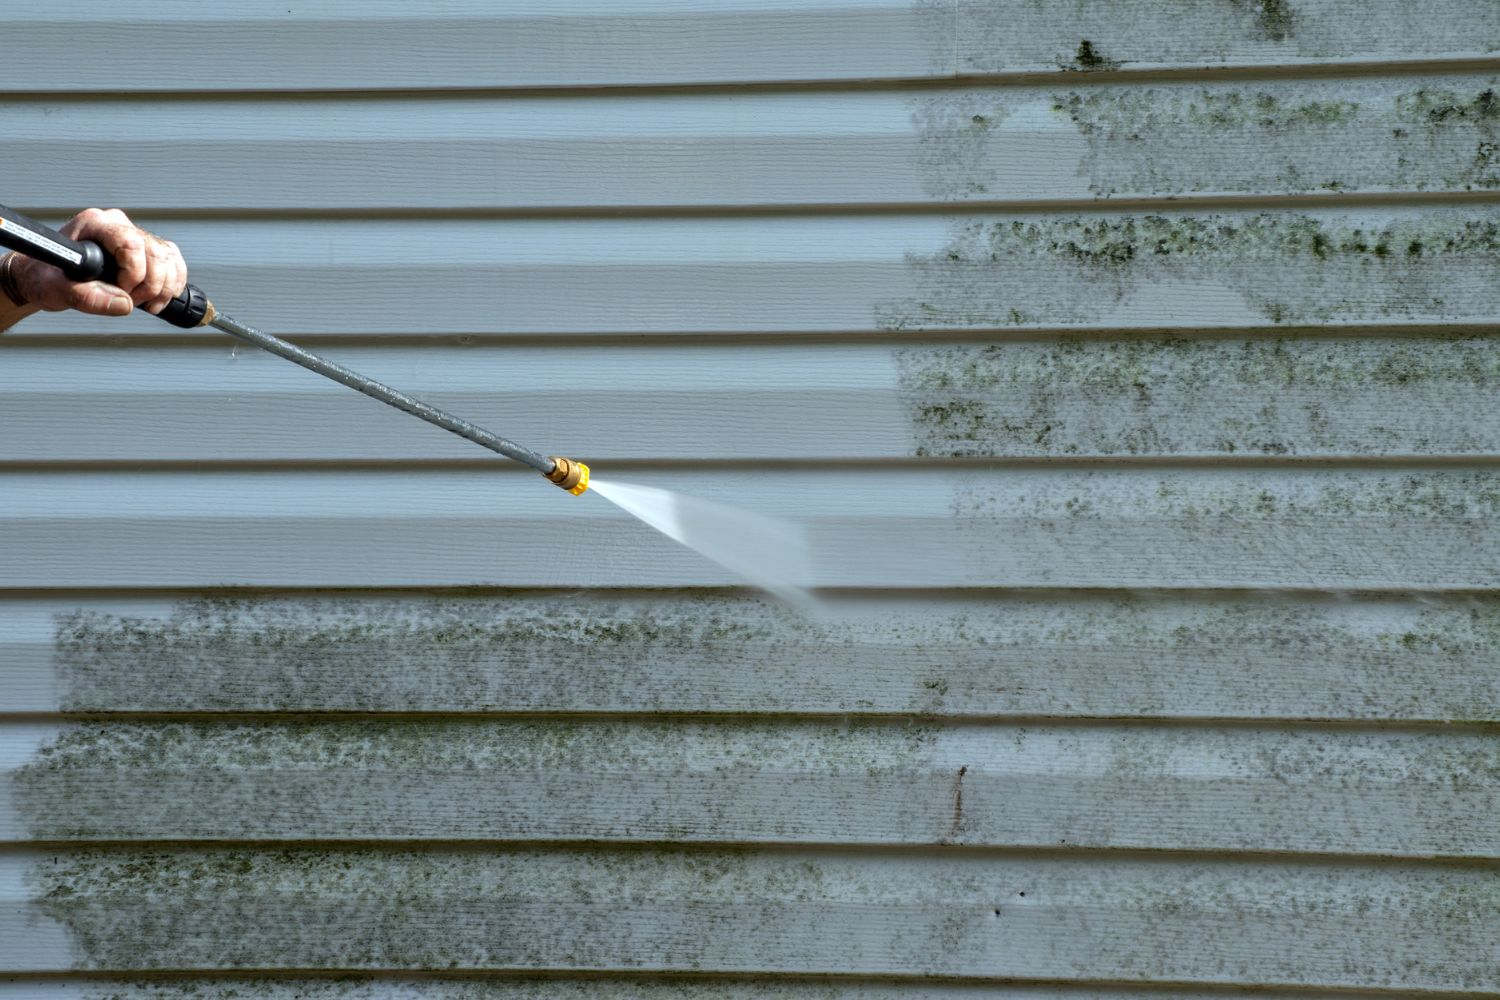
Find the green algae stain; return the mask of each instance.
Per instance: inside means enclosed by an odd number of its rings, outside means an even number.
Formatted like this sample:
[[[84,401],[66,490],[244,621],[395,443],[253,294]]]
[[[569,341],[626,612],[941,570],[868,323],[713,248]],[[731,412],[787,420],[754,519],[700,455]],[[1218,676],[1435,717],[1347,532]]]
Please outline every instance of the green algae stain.
[[[1256,339],[1236,342],[1145,336],[1115,343],[1063,337],[1055,341],[903,348],[895,352],[901,393],[914,429],[914,455],[951,457],[1262,454],[1285,455],[1491,454],[1500,446],[1493,424],[1475,413],[1500,391],[1500,355],[1491,336],[1447,336],[1374,340]],[[1452,421],[1454,405],[1467,406],[1477,419]]]
[[[1292,101],[1282,92],[1204,88],[1198,89],[1149,87],[1054,94],[1053,109],[1066,114],[1084,136],[1118,136],[1129,133],[1139,140],[1143,133],[1156,129],[1191,127],[1203,131],[1254,129],[1277,131],[1350,123],[1360,115],[1360,103],[1347,99],[1320,100],[1300,95]]]
[[[84,969],[350,969],[621,968],[634,964],[684,967],[695,957],[722,960],[724,938],[714,926],[674,934],[686,954],[674,963],[646,944],[628,945],[632,910],[654,899],[682,909],[760,905],[779,914],[801,901],[827,895],[828,879],[817,865],[769,862],[747,851],[474,850],[200,849],[173,851],[86,850],[43,860],[27,875],[34,906],[69,930]],[[565,934],[537,933],[555,923]]]
[[[530,712],[797,713],[934,712],[941,702],[919,683],[918,671],[894,671],[888,663],[896,650],[942,677],[959,676],[973,660],[963,645],[961,624],[944,611],[927,615],[854,613],[809,620],[761,600],[686,590],[636,598],[586,593],[366,600],[348,597],[230,598],[182,601],[153,614],[121,614],[82,609],[58,616],[54,642],[62,706],[68,712]]]
[[[1275,325],[1452,318],[1479,320],[1500,313],[1500,222],[1484,216],[1439,214],[1370,223],[1287,213],[1262,213],[1254,215],[1192,215],[1068,216],[957,220],[946,244],[932,253],[907,255],[918,294],[876,304],[876,322],[885,330],[1000,328],[1028,325],[1098,325],[1135,299],[1144,286],[1211,285],[1239,295],[1263,321]]]
[[[166,618],[77,612],[59,617],[56,632],[57,666],[67,711],[483,711],[655,709],[703,701],[705,668],[726,681],[759,665],[767,678],[797,668],[776,651],[845,640],[770,604],[701,592],[645,601],[618,600],[602,595],[440,598],[399,601],[205,599],[178,603]],[[764,701],[735,706],[775,708],[773,684],[767,683]],[[774,671],[767,659],[783,663]]]
[[[1052,94],[1052,110],[1070,120],[1088,147],[1079,169],[1096,196],[1197,193],[1280,193],[1427,190],[1444,191],[1491,189],[1500,184],[1495,161],[1500,104],[1490,83],[1465,93],[1434,84],[1409,90],[1365,83],[1312,83],[1293,88],[1282,85],[1251,86],[1094,88]]]
[[[899,723],[673,722],[556,721],[509,721],[253,723],[91,723],[66,729],[12,775],[15,802],[34,839],[371,839],[379,837],[506,840],[685,841],[761,840],[773,835],[795,842],[828,832],[745,791],[743,800],[733,792],[762,775],[773,782],[828,781],[830,775],[907,781],[933,770],[934,726]],[[631,781],[634,792],[596,808],[589,805],[595,795],[621,781]],[[518,783],[536,790],[539,774],[552,790],[521,802],[505,791]]]
[[[1490,190],[1500,187],[1500,164],[1496,158],[1500,146],[1500,97],[1493,85],[1474,92],[1462,92],[1440,87],[1421,88],[1401,95],[1397,101],[1399,127],[1393,129],[1393,141],[1408,152],[1406,161],[1440,155],[1446,163],[1458,166],[1458,170],[1449,169],[1446,179],[1449,188],[1466,190]]]
[[[1403,94],[1397,100],[1397,111],[1406,122],[1437,125],[1479,122],[1489,123],[1500,122],[1500,101],[1493,87],[1487,87],[1471,96],[1451,89],[1434,87],[1420,89]]]

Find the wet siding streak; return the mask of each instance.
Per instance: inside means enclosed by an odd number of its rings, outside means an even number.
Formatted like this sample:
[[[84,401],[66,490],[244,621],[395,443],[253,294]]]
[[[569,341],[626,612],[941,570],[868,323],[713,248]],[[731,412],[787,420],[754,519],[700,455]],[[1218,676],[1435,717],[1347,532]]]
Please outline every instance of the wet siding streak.
[[[0,1000],[524,1000],[855,1000],[1169,1000],[1500,997],[1500,3],[1466,0],[488,0],[327,0],[211,12],[133,0],[100,11],[18,0],[7,11],[6,202],[61,223],[82,199],[120,206],[183,246],[198,282],[224,310],[535,447],[591,461],[596,472],[796,520],[809,532],[817,609],[791,610],[592,495],[574,499],[453,437],[217,335],[64,313],[34,317],[0,339]],[[123,77],[118,52],[149,47],[173,57]]]
[[[1061,587],[1494,590],[1500,579],[1500,474],[1492,467],[1308,468],[1182,467],[934,469],[919,465],[884,469],[644,471],[651,484],[804,522],[810,533],[810,579],[814,586],[846,588]],[[10,506],[0,510],[0,559],[16,587],[363,587],[374,574],[396,587],[724,587],[740,583],[730,572],[590,497],[558,499],[534,474],[480,468],[467,471],[319,470],[17,473],[0,475]]]

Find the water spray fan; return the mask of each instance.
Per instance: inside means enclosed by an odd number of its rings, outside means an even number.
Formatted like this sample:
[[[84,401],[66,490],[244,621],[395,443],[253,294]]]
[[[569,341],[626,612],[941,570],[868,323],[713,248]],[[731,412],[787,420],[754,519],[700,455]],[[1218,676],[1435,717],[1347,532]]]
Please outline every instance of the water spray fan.
[[[237,321],[217,310],[199,287],[190,284],[157,315],[170,324],[185,329],[210,326],[428,422],[533,469],[576,497],[589,488],[589,468],[585,463],[559,456],[544,456],[449,413],[274,336]],[[119,266],[98,244],[88,241],[75,241],[13,210],[0,205],[0,245],[58,268],[72,281],[116,281]]]

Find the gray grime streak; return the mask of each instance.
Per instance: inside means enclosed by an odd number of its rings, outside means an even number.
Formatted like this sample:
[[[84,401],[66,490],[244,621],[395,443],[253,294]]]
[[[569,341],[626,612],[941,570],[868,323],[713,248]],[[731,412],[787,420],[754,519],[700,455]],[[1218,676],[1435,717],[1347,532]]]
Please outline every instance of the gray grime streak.
[[[325,722],[311,723],[93,723],[63,731],[12,776],[13,798],[34,839],[233,839],[256,840],[365,839],[819,842],[869,831],[872,839],[890,840],[890,830],[911,828],[915,840],[943,823],[941,778],[933,774],[934,808],[909,795],[899,819],[871,810],[883,787],[920,788],[930,770],[937,729],[900,723],[814,724],[726,721],[711,724],[577,721]]]
[[[1269,485],[1240,476],[1222,477],[1206,474],[1194,480],[1162,477],[1151,499],[1150,518],[1211,528],[1213,522],[1262,521],[1268,524],[1289,520],[1308,525],[1339,519],[1398,518],[1407,523],[1429,520],[1441,523],[1468,522],[1485,526],[1500,517],[1500,477],[1489,471],[1434,472],[1329,475],[1304,483],[1283,479],[1284,492],[1273,492]],[[1048,522],[1060,517],[1066,520],[1099,520],[1127,501],[1111,500],[1107,508],[1086,495],[1087,486],[1107,480],[1087,471],[1067,476],[1019,500],[974,494],[963,501],[963,517],[1001,516]]]
[[[1500,902],[1489,871],[1427,865],[1395,869],[1323,863],[1232,863],[1178,859],[1018,859],[973,855],[756,853],[739,851],[422,851],[294,850],[91,851],[53,855],[35,864],[30,883],[41,908],[75,935],[82,969],[598,969],[923,975],[1437,989],[1493,990],[1500,982],[1489,958]]]
[[[810,982],[763,983],[701,980],[656,982],[632,978],[620,980],[517,977],[500,979],[431,979],[405,980],[385,978],[270,979],[240,978],[233,979],[120,982],[96,984],[77,994],[82,1000],[322,1000],[695,1000],[853,1000],[864,997],[888,997],[894,1000],[979,1000],[992,994],[980,994],[971,987],[936,985],[916,989],[866,984],[838,985]],[[0,999],[13,997],[0,986]],[[1112,1000],[1137,1000],[1123,996]]]
[[[911,114],[918,138],[915,154],[924,192],[933,197],[946,200],[990,197],[1003,198],[1005,193],[999,182],[999,172],[989,165],[989,158],[999,140],[997,129],[1011,113],[995,93],[977,92],[966,94],[943,94],[913,101]]]
[[[1056,472],[1016,486],[977,474],[953,480],[951,505],[971,573],[982,573],[993,560],[997,538],[1012,538],[1007,554],[1036,585],[1127,587],[1180,586],[1333,590],[1412,589],[1491,590],[1500,576],[1496,526],[1500,511],[1500,479],[1494,472],[1456,470],[1263,473],[1247,469],[1216,469],[1174,473]]]
[[[879,303],[875,314],[882,329],[900,330],[1101,324],[1126,308],[1144,291],[1211,286],[1236,292],[1266,322],[1284,324],[1493,317],[1500,309],[1500,223],[1484,218],[1437,215],[1370,224],[1301,215],[1264,213],[1256,215],[1045,217],[956,221],[948,244],[934,253],[908,255],[919,291],[918,297]]]
[[[1320,602],[1288,597],[1027,597],[993,595],[966,601],[880,600],[839,604],[827,618],[810,623],[753,600],[684,593],[676,597],[608,603],[592,595],[422,600],[309,599],[194,601],[131,617],[83,609],[59,618],[57,668],[69,711],[331,711],[885,713],[957,715],[1172,716],[1463,719],[1493,718],[1497,702],[1500,598]],[[1431,483],[1415,478],[1393,496],[1455,503]],[[1082,517],[1083,506],[1060,497],[1046,519]],[[1245,501],[1259,518],[1278,498],[1263,489]],[[959,515],[988,517],[996,509],[976,494]],[[1409,638],[1448,635],[1443,645]]]
[[[1260,33],[1269,41],[1282,42],[1291,37],[1298,18],[1292,7],[1290,0],[1231,0],[1235,7],[1249,12],[1255,15]]]
[[[1493,337],[1433,336],[1395,339],[1265,339],[1227,341],[1148,337],[1116,342],[1080,340],[904,348],[895,352],[902,396],[915,432],[915,455],[955,457],[1103,455],[1491,455],[1500,451],[1500,352]]]
[[[203,600],[178,603],[166,618],[132,618],[80,610],[57,620],[57,662],[66,710],[417,710],[482,711],[610,708],[624,703],[642,711],[670,706],[683,684],[700,694],[715,684],[701,682],[705,667],[730,688],[743,676],[749,689],[765,685],[766,708],[778,707],[773,692],[785,677],[756,681],[753,669],[780,645],[818,641],[819,628],[774,604],[705,594],[679,601],[620,601],[601,595],[549,598],[362,601],[309,599],[292,601]]]

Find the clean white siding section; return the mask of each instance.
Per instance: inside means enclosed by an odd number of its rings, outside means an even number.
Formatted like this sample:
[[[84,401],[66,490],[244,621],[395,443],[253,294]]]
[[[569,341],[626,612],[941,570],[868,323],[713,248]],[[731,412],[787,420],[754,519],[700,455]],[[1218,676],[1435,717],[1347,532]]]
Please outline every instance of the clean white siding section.
[[[1059,200],[1376,192],[1458,192],[1494,187],[1497,165],[1478,146],[1492,140],[1494,72],[1447,74],[1218,81],[1160,79],[1147,84],[1080,86],[1074,78],[1033,86],[998,86],[978,80],[963,88],[647,93],[491,98],[472,95],[355,96],[339,101],[294,96],[125,103],[103,99],[14,103],[0,109],[0,126],[15,144],[6,162],[9,198],[62,211],[59,184],[96,192],[96,199],[161,213],[460,211],[686,207],[814,206]],[[156,182],[163,170],[175,177],[170,188]]]
[[[1129,68],[1255,67],[1384,62],[1436,62],[1490,58],[1500,46],[1500,13],[1468,0],[1393,0],[1373,8],[1362,0],[1325,0],[1309,4],[1231,2],[1186,6],[1154,0],[1128,0],[1102,5],[1075,0],[1047,5],[986,0],[652,0],[507,3],[500,11],[484,0],[449,0],[416,8],[398,0],[324,0],[299,7],[205,13],[200,7],[139,1],[113,6],[108,13],[28,4],[9,19],[13,31],[29,43],[17,50],[11,86],[21,92],[117,92],[122,86],[117,53],[137,43],[174,55],[168,67],[129,80],[137,91],[261,91],[582,87],[922,78]]]
[[[339,345],[329,350],[343,363],[522,441],[538,441],[603,462],[840,460],[865,462],[938,457],[999,460],[1068,458],[1161,459],[1480,459],[1500,452],[1500,358],[1490,336],[1419,331],[1399,336],[1194,339],[1145,333],[1123,341],[1063,338],[961,342],[936,337],[803,343],[793,350],[746,342],[558,345],[435,342]],[[472,445],[267,355],[204,336],[192,343],[121,344],[89,351],[49,343],[7,351],[0,372],[0,456],[10,462],[452,462],[494,464]]]
[[[0,340],[0,966],[0,997],[165,998],[877,997],[1203,1000],[1228,987],[1273,997],[1500,994],[1500,666],[1500,220],[1500,9],[1466,0],[1271,1],[735,0],[317,2],[234,10],[131,0],[106,12],[28,2],[6,12],[5,202],[58,222],[86,202],[119,205],[185,247],[195,278],[223,309],[536,447],[593,461],[596,471],[801,520],[813,539],[814,614],[787,610],[592,496],[574,499],[458,440],[211,332],[65,315],[36,317]]]

